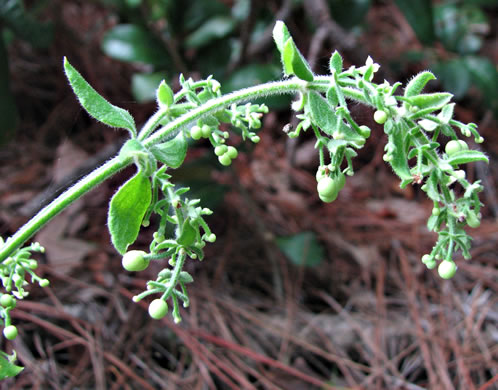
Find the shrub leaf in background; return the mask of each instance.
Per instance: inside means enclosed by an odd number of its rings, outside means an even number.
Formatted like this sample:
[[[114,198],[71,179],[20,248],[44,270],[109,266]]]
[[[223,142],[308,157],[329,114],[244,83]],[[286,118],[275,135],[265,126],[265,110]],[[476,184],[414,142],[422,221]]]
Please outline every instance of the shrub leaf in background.
[[[293,264],[300,266],[301,265],[311,267],[319,265],[324,258],[324,250],[317,240],[315,233],[309,231],[305,231],[288,237],[280,237],[276,239],[277,245]]]
[[[88,113],[97,120],[112,127],[127,129],[134,138],[136,135],[136,128],[134,120],[128,111],[113,105],[96,92],[73,66],[69,62],[66,57],[64,60],[64,67],[66,75],[75,94],[83,107]]]
[[[416,1],[410,0],[395,0],[395,2],[413,29],[420,42],[426,45],[431,45],[435,39],[433,12],[433,8],[430,0],[420,0]]]
[[[111,240],[114,246],[120,254],[124,254],[129,246],[136,240],[145,214],[151,202],[152,197],[151,184],[149,180],[142,171],[138,171],[138,173],[127,181],[116,193],[112,198],[110,203],[108,215],[108,226],[111,236]]]
[[[149,32],[140,26],[132,24],[120,24],[109,30],[103,38],[101,47],[105,54],[115,59],[127,62],[138,62],[146,64],[150,64],[159,67],[163,67],[169,65],[170,61],[166,51],[162,44]]]

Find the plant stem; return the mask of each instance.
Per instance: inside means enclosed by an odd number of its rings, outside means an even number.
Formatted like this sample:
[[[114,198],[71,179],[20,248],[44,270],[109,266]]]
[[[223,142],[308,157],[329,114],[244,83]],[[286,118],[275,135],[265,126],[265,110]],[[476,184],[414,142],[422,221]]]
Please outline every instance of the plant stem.
[[[308,82],[295,78],[263,84],[233,92],[211,100],[177,118],[147,137],[142,144],[147,147],[160,143],[176,133],[189,124],[207,115],[215,113],[233,104],[272,95],[283,94],[290,94],[311,89],[326,93],[328,85],[325,81],[332,78],[322,76],[315,82]],[[0,249],[0,263],[11,255],[53,218],[72,203],[116,173],[133,162],[132,158],[124,160],[116,156],[99,168],[92,172],[54,200],[44,208],[22,227],[11,237],[6,242]],[[163,117],[167,114],[167,110],[161,110],[155,113],[141,131],[142,137],[151,133]],[[368,102],[363,101],[366,105]]]
[[[131,158],[127,161],[123,161],[119,158],[115,157],[85,177],[41,210],[12,236],[5,243],[1,248],[0,253],[0,262],[2,262],[16,250],[19,248],[30,238],[53,218],[71,204],[85,194],[122,169],[131,163]]]

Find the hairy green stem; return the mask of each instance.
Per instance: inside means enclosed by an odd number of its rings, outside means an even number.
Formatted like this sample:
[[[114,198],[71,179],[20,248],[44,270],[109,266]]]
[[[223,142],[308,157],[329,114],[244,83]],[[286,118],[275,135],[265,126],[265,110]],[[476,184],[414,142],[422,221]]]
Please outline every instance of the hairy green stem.
[[[88,192],[125,167],[131,163],[131,159],[122,162],[120,158],[115,157],[85,177],[41,210],[12,236],[5,243],[1,248],[0,253],[0,262],[2,262],[25,243],[30,238],[53,218],[75,201]]]
[[[233,104],[276,94],[291,94],[301,91],[313,89],[325,93],[328,87],[324,82],[327,78],[321,76],[319,82],[306,82],[297,78],[263,84],[238,91],[213,99],[177,118],[147,137],[144,141],[146,148],[161,142],[170,136],[175,134],[182,128],[206,115],[215,113]],[[11,255],[53,218],[72,203],[119,171],[132,163],[131,159],[125,160],[115,157],[88,175],[54,200],[37,214],[11,237],[6,242],[0,249],[0,263]],[[142,135],[150,134],[167,114],[167,110],[163,109],[155,113],[144,126],[140,134]]]

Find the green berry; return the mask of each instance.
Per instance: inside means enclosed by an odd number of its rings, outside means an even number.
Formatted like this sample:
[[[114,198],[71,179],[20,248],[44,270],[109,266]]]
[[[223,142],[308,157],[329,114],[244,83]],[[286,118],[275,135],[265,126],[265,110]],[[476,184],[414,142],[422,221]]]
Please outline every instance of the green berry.
[[[460,151],[464,150],[468,150],[468,145],[462,140],[452,140],[447,143],[445,147],[445,151],[448,156],[451,156]]]
[[[385,111],[380,110],[376,110],[374,114],[374,121],[379,124],[384,124],[387,120],[388,117]]]
[[[423,255],[421,259],[422,263],[426,264],[433,261],[432,255],[431,257],[429,254],[424,254],[426,255]]]
[[[205,124],[206,125],[203,125],[201,129],[203,139],[204,138],[209,138],[212,132],[212,130],[210,126]]]
[[[216,156],[220,156],[226,153],[227,151],[227,146],[225,145],[220,145],[215,147],[214,152]]]
[[[337,197],[338,193],[336,193],[329,197],[325,196],[322,196],[319,192],[319,196],[320,200],[324,202],[325,203],[330,203],[334,201]]]
[[[123,256],[122,263],[123,268],[128,271],[133,272],[145,270],[149,264],[149,260],[144,258],[147,253],[143,251],[133,250],[128,252]]]
[[[16,326],[12,325],[8,325],[10,326],[5,327],[3,331],[4,336],[9,340],[13,340],[17,337],[18,333]]]
[[[460,150],[468,150],[469,148],[466,142],[462,140],[458,140],[458,142],[460,146]]]
[[[332,198],[333,196],[337,196],[338,189],[337,188],[337,184],[332,178],[328,177],[323,177],[317,184],[317,190],[320,197],[327,198]]]
[[[168,309],[167,303],[164,300],[160,299],[154,299],[150,304],[148,310],[148,312],[151,318],[159,320],[160,319],[166,316]]]
[[[193,126],[190,131],[190,136],[191,134],[192,139],[197,140],[199,140],[202,136],[202,131],[200,127],[198,126]]]
[[[450,279],[455,275],[457,268],[456,264],[453,261],[449,260],[444,260],[439,264],[438,269],[438,273],[441,278],[446,279]]]
[[[216,236],[214,233],[212,233],[208,235],[205,239],[206,241],[211,243],[215,242],[217,237]]]
[[[364,138],[368,138],[369,137],[371,133],[371,129],[368,126],[362,125],[358,128],[360,129],[360,133]]]
[[[229,156],[228,153],[226,153],[218,157],[218,159],[221,164],[225,166],[229,166],[231,164],[232,160]]]
[[[475,142],[479,144],[484,142],[484,138],[481,136],[480,136],[476,138],[475,141]]]
[[[466,217],[466,222],[469,227],[474,228],[478,228],[480,225],[480,219],[473,210],[469,210],[469,211]]]
[[[236,148],[232,146],[228,146],[226,154],[231,158],[229,159],[234,159],[238,156],[238,152]]]
[[[43,279],[39,281],[39,283],[40,287],[44,288],[49,286],[50,285],[50,281],[47,279]]]
[[[14,306],[16,302],[14,298],[11,295],[7,294],[3,294],[0,298],[0,305],[4,307],[10,307]]]
[[[426,261],[425,264],[428,269],[433,269],[435,268],[437,264],[435,260],[433,259]]]
[[[251,141],[256,144],[260,142],[260,137],[256,135],[251,137]]]
[[[432,215],[435,216],[439,216],[440,214],[440,209],[435,207],[432,210]]]

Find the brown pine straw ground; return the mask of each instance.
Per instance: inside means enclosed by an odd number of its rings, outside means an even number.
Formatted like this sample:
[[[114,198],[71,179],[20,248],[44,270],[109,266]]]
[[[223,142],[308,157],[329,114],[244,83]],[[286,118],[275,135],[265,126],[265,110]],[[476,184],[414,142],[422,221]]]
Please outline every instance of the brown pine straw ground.
[[[471,262],[457,255],[458,275],[446,282],[420,263],[420,257],[429,251],[436,237],[424,227],[432,206],[416,186],[400,191],[398,181],[381,160],[385,140],[380,128],[371,123],[371,112],[360,107],[353,107],[357,119],[373,128],[372,137],[355,162],[356,175],[351,177],[335,202],[325,205],[318,200],[314,175],[317,163],[311,137],[295,142],[288,141],[280,129],[292,119],[289,112],[271,113],[265,117],[260,144],[241,153],[230,170],[215,169],[206,173],[213,181],[210,191],[225,185],[225,197],[209,221],[219,240],[207,246],[205,262],[189,261],[186,267],[196,281],[189,286],[191,306],[182,310],[183,322],[176,326],[169,316],[159,322],[148,318],[146,301],[135,305],[130,299],[162,268],[159,264],[137,276],[122,270],[119,257],[111,246],[105,224],[108,201],[118,186],[134,171],[130,168],[99,187],[66,214],[58,217],[36,238],[48,247],[37,273],[52,280],[49,289],[32,288],[30,296],[11,313],[21,335],[13,342],[2,341],[4,350],[16,349],[24,371],[17,378],[0,382],[1,389],[272,389],[438,389],[489,390],[498,388],[498,237],[496,196],[498,143],[497,123],[487,113],[460,106],[456,114],[460,120],[477,122],[486,141],[482,146],[492,162],[488,167],[470,165],[466,175],[485,181],[489,189],[480,196],[485,205],[481,227],[470,232],[474,238]],[[80,164],[97,165],[96,156],[120,145],[123,134],[100,126],[80,111],[62,76],[61,57],[66,54],[96,88],[115,103],[131,110],[141,124],[155,107],[136,105],[129,96],[130,67],[102,57],[98,49],[99,35],[109,26],[94,24],[107,10],[69,0],[61,9],[60,22],[66,27],[78,23],[92,33],[83,46],[73,46],[70,39],[59,38],[47,54],[35,52],[28,46],[18,42],[10,52],[14,92],[19,99],[23,120],[14,140],[0,148],[0,236],[12,234],[52,194],[42,192],[52,184],[54,193],[65,175],[77,175]],[[304,231],[314,231],[327,254],[319,266],[309,268],[292,265],[275,245],[275,238]],[[213,154],[202,144],[189,152],[188,163]],[[396,15],[386,6],[377,6],[369,17]],[[140,238],[136,248],[146,248],[150,239],[150,228]],[[406,26],[399,24],[399,39],[406,38]],[[376,58],[376,38],[371,37],[372,55]],[[77,10],[80,18],[66,21]],[[382,18],[375,28],[383,31]]]

